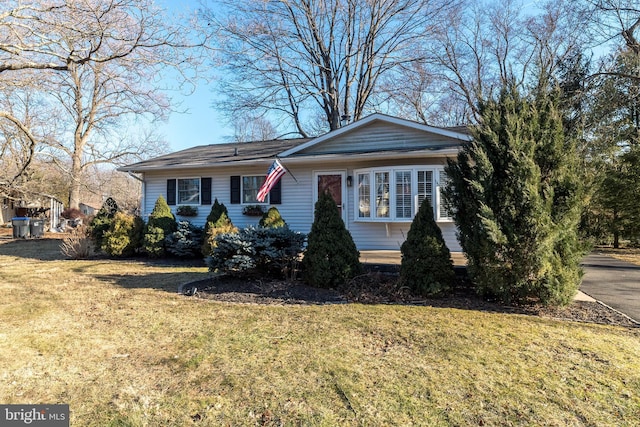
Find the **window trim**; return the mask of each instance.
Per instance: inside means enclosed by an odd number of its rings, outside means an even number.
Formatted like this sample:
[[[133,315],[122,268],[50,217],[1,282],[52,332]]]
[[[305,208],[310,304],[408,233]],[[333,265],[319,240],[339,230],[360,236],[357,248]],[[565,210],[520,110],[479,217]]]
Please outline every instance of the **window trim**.
[[[453,215],[445,216],[441,216],[441,209],[444,203],[442,193],[442,188],[444,188],[441,181],[441,174],[445,173],[444,168],[440,168],[437,170],[436,187],[436,202],[437,210],[434,211],[436,215],[436,222],[454,222]]]
[[[176,201],[175,206],[195,205],[200,205],[202,198],[202,177],[196,176],[192,176],[190,177],[180,177],[176,178]],[[197,201],[192,201],[185,203],[180,202],[180,180],[198,180],[198,196]]]
[[[266,176],[262,175],[251,175],[247,174],[245,175],[240,175],[240,206],[259,205],[270,205],[271,194],[268,192],[264,202],[255,201],[253,202],[244,202],[244,177],[258,177],[263,178],[257,189],[258,191],[264,183]]]
[[[440,216],[440,206],[442,202],[440,179],[440,174],[444,171],[444,167],[439,165],[395,165],[393,166],[355,169],[353,172],[355,185],[353,189],[354,205],[354,222],[363,222],[400,223],[408,223],[412,222],[417,212],[418,188],[418,171],[431,171],[431,179],[432,191],[431,202],[435,220],[442,223],[454,221],[451,217]],[[406,217],[397,217],[397,172],[411,172],[411,201],[412,205],[411,210],[412,214],[410,218]],[[375,173],[385,172],[389,173],[389,211],[390,215],[386,217],[376,217],[376,207],[370,205],[375,203],[376,198],[375,183]],[[360,193],[358,184],[360,175],[368,175],[370,184],[369,195],[369,217],[360,217]]]

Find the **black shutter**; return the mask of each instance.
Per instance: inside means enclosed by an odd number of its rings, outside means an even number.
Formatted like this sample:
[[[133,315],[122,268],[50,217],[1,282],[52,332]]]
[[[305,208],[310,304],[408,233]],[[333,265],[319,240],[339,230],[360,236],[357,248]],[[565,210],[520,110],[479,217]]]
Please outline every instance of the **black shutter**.
[[[282,179],[280,179],[272,188],[270,192],[270,203],[273,204],[281,204],[282,202],[281,193],[282,183]]]
[[[176,205],[176,179],[168,179],[167,182],[167,204],[171,206]]]
[[[201,178],[201,205],[211,205],[212,201],[211,202],[212,194],[212,178],[208,177],[209,178]]]
[[[230,204],[241,204],[241,197],[240,193],[241,189],[240,186],[241,180],[240,182],[241,176],[230,176]]]

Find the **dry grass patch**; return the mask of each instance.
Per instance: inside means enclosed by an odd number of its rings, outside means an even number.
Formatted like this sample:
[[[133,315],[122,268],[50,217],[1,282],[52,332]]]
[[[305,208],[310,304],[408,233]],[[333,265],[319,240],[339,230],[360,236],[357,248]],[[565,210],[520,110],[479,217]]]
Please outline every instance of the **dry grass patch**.
[[[597,247],[597,252],[609,255],[615,258],[638,265],[640,265],[640,248],[621,248],[617,249],[609,247]]]
[[[270,306],[222,303],[177,295],[177,284],[207,277],[206,268],[136,261],[87,260],[70,262],[53,255],[52,241],[41,240],[36,251],[26,242],[0,241],[0,291],[4,296],[0,311],[0,401],[7,403],[70,403],[73,426],[312,425],[636,425],[640,417],[640,330],[554,321],[525,316],[428,307],[357,305]]]

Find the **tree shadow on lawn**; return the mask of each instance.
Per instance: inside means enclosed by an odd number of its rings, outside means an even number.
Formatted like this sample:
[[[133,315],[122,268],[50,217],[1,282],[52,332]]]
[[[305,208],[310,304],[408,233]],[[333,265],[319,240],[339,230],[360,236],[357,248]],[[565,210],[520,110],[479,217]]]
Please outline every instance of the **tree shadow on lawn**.
[[[0,256],[10,256],[18,258],[32,259],[36,260],[45,261],[63,260],[65,258],[60,249],[61,239],[57,238],[14,239],[8,236],[0,236]]]
[[[100,274],[92,276],[98,280],[114,284],[125,289],[149,289],[162,290],[171,293],[177,293],[180,288],[184,285],[205,280],[210,280],[210,273],[206,272],[161,272],[147,273],[141,272],[139,273],[115,274]]]
[[[31,259],[43,261],[69,260],[61,251],[60,246],[62,242],[62,238],[15,239],[5,236],[0,236],[0,256],[8,256],[18,258]],[[93,253],[89,257],[81,260],[110,260],[116,262],[120,261],[129,262],[138,262],[145,265],[154,266],[181,267],[202,267],[206,266],[204,259],[190,259],[170,258],[154,259],[148,258],[142,255],[138,256],[123,258],[118,258],[110,257],[103,253]]]

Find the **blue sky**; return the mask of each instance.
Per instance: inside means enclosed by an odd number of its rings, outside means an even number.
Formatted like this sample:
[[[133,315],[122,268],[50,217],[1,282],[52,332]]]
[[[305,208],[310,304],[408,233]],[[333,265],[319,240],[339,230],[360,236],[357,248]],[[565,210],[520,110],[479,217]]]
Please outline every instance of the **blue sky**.
[[[172,113],[167,123],[159,123],[156,129],[169,144],[170,151],[176,151],[200,145],[228,142],[225,138],[232,136],[233,130],[225,124],[221,114],[212,107],[214,96],[213,85],[200,82],[193,93],[188,95],[177,92],[169,94],[180,111],[186,110],[186,113]],[[172,13],[187,13],[196,9],[199,5],[198,0],[157,0],[159,7],[165,7]]]
[[[159,125],[157,130],[169,144],[171,151],[176,151],[199,145],[228,142],[225,138],[232,135],[233,130],[225,125],[220,113],[214,110],[212,106],[213,95],[211,86],[200,84],[194,93],[186,96],[178,93],[170,94],[175,101],[181,103],[180,109],[188,111],[184,113],[172,113],[168,121]]]
[[[172,113],[168,121],[157,125],[157,130],[160,134],[169,144],[169,150],[173,152],[200,145],[228,142],[234,130],[225,123],[221,112],[215,110],[212,105],[215,96],[213,83],[207,84],[201,81],[193,93],[189,94],[174,92],[169,94],[179,110],[187,110],[183,113]],[[159,6],[167,9],[171,15],[188,14],[199,7],[201,2],[197,0],[156,0]],[[534,10],[538,4],[538,0],[524,2],[523,8]]]

